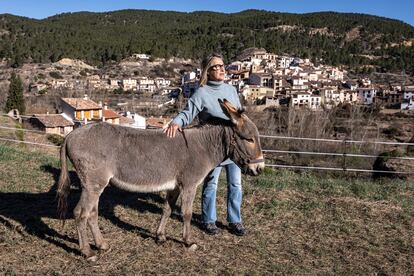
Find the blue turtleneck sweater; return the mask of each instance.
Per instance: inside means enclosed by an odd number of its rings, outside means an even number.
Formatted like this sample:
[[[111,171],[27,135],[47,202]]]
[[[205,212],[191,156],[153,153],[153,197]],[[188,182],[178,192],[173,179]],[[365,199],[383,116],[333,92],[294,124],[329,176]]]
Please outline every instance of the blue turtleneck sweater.
[[[229,119],[223,112],[217,99],[226,99],[232,103],[237,108],[241,108],[240,101],[236,89],[231,85],[222,82],[212,81],[208,81],[206,85],[202,86],[190,97],[186,106],[173,120],[172,122],[182,127],[189,125],[198,114],[200,123],[205,123],[212,117],[216,117],[228,120]]]

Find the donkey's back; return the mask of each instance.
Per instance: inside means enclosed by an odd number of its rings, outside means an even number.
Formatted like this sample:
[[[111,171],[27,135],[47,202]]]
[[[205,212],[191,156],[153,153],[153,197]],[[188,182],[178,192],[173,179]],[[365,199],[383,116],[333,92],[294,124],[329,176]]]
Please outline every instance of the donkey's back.
[[[109,182],[123,189],[140,192],[151,192],[172,189],[179,183],[183,182],[184,178],[193,177],[190,182],[199,182],[206,172],[206,165],[213,166],[217,164],[202,164],[209,160],[208,156],[202,159],[196,157],[206,149],[196,147],[200,145],[195,140],[190,130],[187,137],[180,135],[173,139],[168,138],[160,130],[141,130],[104,123],[100,123],[77,129],[68,136],[65,142],[66,151],[84,185],[88,180],[98,182],[104,187]]]

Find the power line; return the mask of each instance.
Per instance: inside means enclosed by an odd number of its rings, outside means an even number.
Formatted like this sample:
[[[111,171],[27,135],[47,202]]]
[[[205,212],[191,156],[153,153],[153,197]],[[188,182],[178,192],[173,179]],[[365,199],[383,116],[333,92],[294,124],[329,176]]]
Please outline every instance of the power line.
[[[414,174],[414,172],[410,172],[390,171],[377,170],[359,169],[347,168],[327,167],[323,167],[303,166],[289,165],[269,164],[264,165],[267,167],[292,168],[293,169],[302,169],[323,170],[337,171],[352,172],[370,172],[379,173],[400,174]]]
[[[323,170],[337,171],[350,172],[371,172],[378,173],[399,174],[414,174],[414,172],[408,172],[392,171],[374,170],[360,169],[346,168],[324,167],[302,166],[289,165],[269,164],[265,164],[266,167],[293,168],[291,169],[302,169]],[[5,141],[20,143],[36,145],[42,146],[46,146],[54,148],[61,148],[58,146],[53,145],[24,141],[16,140],[14,139],[0,138],[0,140]]]
[[[375,141],[369,141],[347,140],[339,140],[331,139],[315,138],[297,137],[279,136],[259,135],[259,137],[266,138],[283,139],[294,140],[315,141],[333,142],[340,143],[361,143],[359,144],[368,143],[380,144],[395,145],[414,145],[414,143],[395,142]],[[20,130],[22,131],[35,132],[43,134],[47,134],[45,132],[41,131],[24,129],[8,127],[0,126],[0,129]],[[346,154],[349,156],[360,156],[358,155],[352,155]],[[31,116],[26,116],[24,117],[28,117],[32,118]],[[73,120],[76,121],[81,122],[83,121]],[[372,157],[377,157],[375,156],[369,156]],[[271,150],[266,150],[269,151]],[[335,154],[330,154],[333,155]],[[342,155],[344,154],[339,154]]]
[[[333,139],[315,138],[295,137],[281,136],[261,135],[258,137],[265,138],[283,139],[294,140],[315,141],[327,142],[342,143],[354,143],[361,144],[368,143],[375,144],[396,145],[414,145],[414,143],[393,142],[377,141],[369,141],[349,140],[337,140]]]
[[[35,116],[37,115],[35,114],[31,115],[21,115],[11,116],[7,114],[3,113],[0,113],[1,116],[8,117],[12,119],[19,119],[19,117],[24,118],[39,118]],[[84,121],[85,120],[70,119],[71,121],[76,122],[83,123]],[[48,116],[48,114],[40,114],[36,114],[38,115]],[[61,115],[59,114],[49,114],[50,115]],[[67,120],[69,120],[68,118]]]
[[[296,151],[272,150],[262,150],[263,152],[278,153],[286,153],[301,154],[314,155],[333,156],[352,157],[374,158],[381,158],[381,156],[377,155],[354,154],[344,153],[336,153],[316,152]],[[392,157],[393,159],[408,160],[414,160],[414,157]]]
[[[11,116],[7,114],[1,113],[0,115],[6,117],[8,117],[12,119],[18,119],[19,117],[24,118],[31,118],[34,116],[24,115],[19,115],[21,114],[14,116],[13,115]]]
[[[0,129],[15,130],[19,131],[30,132],[42,134],[49,134],[43,131],[33,130],[18,128],[8,127],[0,126]]]
[[[1,138],[0,139],[0,140],[5,141],[13,142],[17,143],[30,144],[35,145],[46,146],[54,148],[60,148],[60,146],[57,146],[48,144],[36,143],[37,142],[22,141],[13,139]]]

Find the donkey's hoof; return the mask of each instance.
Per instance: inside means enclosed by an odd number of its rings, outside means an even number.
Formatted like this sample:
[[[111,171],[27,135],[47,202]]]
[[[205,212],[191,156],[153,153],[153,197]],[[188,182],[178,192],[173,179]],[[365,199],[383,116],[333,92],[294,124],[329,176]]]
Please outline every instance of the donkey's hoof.
[[[86,258],[88,260],[86,261],[92,262],[96,262],[98,260],[98,256],[95,254],[92,255]]]
[[[104,242],[106,243],[102,243],[98,248],[99,248],[99,251],[108,251],[108,253],[111,249],[108,243]]]
[[[166,241],[166,237],[164,236],[157,236],[156,241],[157,244],[160,245],[164,244]]]
[[[111,252],[111,249],[113,249],[109,246],[104,248],[99,248],[99,253],[101,254],[105,254]]]
[[[189,246],[188,245],[188,250],[189,252],[193,252],[197,250],[198,249],[198,245],[194,243],[192,244]]]

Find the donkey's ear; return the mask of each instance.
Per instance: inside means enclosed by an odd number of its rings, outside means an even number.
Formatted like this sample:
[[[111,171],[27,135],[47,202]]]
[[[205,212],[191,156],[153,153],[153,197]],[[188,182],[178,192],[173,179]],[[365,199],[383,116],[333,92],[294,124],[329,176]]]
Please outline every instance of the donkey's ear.
[[[224,113],[229,117],[231,121],[234,125],[238,125],[239,122],[241,118],[241,115],[235,106],[231,104],[228,100],[224,99],[224,101],[223,101],[220,99],[218,99],[220,105]]]

